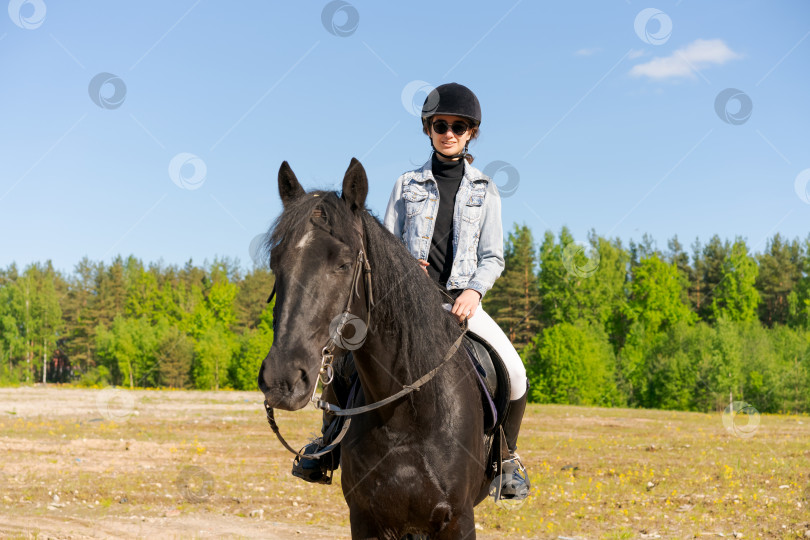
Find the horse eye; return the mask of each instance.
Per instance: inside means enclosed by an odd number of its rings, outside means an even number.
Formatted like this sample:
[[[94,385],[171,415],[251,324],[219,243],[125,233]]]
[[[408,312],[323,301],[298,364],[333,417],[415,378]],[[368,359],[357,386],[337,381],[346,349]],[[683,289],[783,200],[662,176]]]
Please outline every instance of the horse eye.
[[[351,267],[351,263],[346,263],[338,267],[338,271],[346,271],[350,269]]]

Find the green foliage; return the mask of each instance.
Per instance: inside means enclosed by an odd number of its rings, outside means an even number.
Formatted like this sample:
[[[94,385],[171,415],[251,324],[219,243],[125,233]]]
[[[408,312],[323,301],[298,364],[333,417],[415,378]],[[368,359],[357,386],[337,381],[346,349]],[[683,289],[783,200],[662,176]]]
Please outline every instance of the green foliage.
[[[807,251],[802,252],[802,247],[797,240],[792,242],[786,241],[777,233],[767,244],[765,252],[757,256],[759,267],[759,274],[756,282],[756,286],[761,295],[762,301],[759,307],[759,316],[763,323],[769,326],[777,324],[787,324],[789,316],[789,307],[788,296],[802,278],[802,274],[806,269]]]
[[[230,384],[233,388],[241,390],[251,390],[258,389],[257,380],[261,364],[269,351],[273,341],[273,328],[272,315],[273,303],[266,305],[265,309],[260,313],[257,327],[250,330],[241,336],[238,353],[233,356],[228,372]]]
[[[539,291],[537,285],[537,258],[532,233],[528,227],[515,225],[513,232],[509,233],[505,249],[505,271],[484,298],[483,305],[486,311],[497,320],[499,324],[515,345],[519,347],[528,343],[537,331],[540,326],[534,312],[539,306]]]
[[[175,326],[170,326],[161,339],[156,352],[157,359],[160,367],[160,385],[175,388],[186,388],[190,386],[191,378],[191,367],[194,355],[194,343],[192,339]]]
[[[272,311],[267,309],[265,300],[272,286],[273,277],[267,270],[255,269],[243,278],[235,264],[227,260],[218,260],[205,268],[188,264],[181,268],[153,264],[147,268],[137,259],[116,257],[111,264],[94,263],[85,258],[77,264],[73,275],[66,280],[48,264],[31,265],[21,272],[13,265],[0,271],[0,383],[9,384],[41,380],[45,370],[49,381],[72,379],[83,385],[113,384],[137,387],[255,388],[258,367],[272,344]]]
[[[92,368],[83,374],[77,382],[77,385],[83,387],[105,387],[111,384],[112,378],[108,368],[102,365]]]
[[[750,321],[755,320],[760,297],[755,285],[759,270],[755,261],[749,254],[744,241],[738,240],[733,243],[730,253],[722,263],[722,277],[715,290],[711,306],[712,319],[716,320],[722,318],[734,321]]]
[[[648,235],[624,248],[619,239],[609,240],[590,230],[586,242],[576,242],[567,227],[555,235],[546,230],[538,247],[528,226],[514,226],[506,241],[506,269],[484,300],[485,307],[521,350],[531,384],[531,399],[539,402],[712,411],[721,411],[731,400],[745,400],[761,412],[810,412],[810,234],[802,243],[773,236],[762,254],[753,254],[739,237],[731,244],[714,235],[707,244],[693,243],[691,261],[676,237],[667,242],[667,253],[660,252]],[[255,268],[245,274],[227,258],[203,265],[166,266],[159,263],[146,265],[134,257],[117,257],[108,263],[82,259],[67,277],[54,270],[50,263],[0,269],[0,385],[39,382],[73,381],[88,386],[116,385],[147,387],[256,389],[258,369],[273,342],[272,306],[265,304],[275,278],[267,269]]]
[[[146,386],[156,386],[159,375],[157,352],[161,336],[166,330],[166,325],[152,325],[146,317],[128,318],[119,315],[115,319],[110,331],[103,327],[97,329],[97,345],[98,355],[104,366],[108,368],[113,377],[114,383],[127,385],[131,388]]]
[[[632,321],[639,321],[647,331],[657,332],[680,322],[691,323],[698,318],[683,301],[682,286],[677,267],[673,264],[662,261],[656,253],[640,261],[633,271],[633,279],[630,286],[631,295],[627,308],[628,318]]]
[[[602,329],[597,326],[585,323],[576,324],[560,323],[539,333],[530,345],[523,350],[523,356],[530,382],[530,397],[532,401],[543,403],[566,403],[570,404],[611,406],[620,405],[621,401],[615,380],[614,356],[606,335]]]

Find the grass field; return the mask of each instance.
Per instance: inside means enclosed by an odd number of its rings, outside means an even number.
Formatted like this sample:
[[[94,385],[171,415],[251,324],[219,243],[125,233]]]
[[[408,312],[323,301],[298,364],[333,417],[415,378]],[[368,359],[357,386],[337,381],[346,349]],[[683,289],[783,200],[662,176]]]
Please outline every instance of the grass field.
[[[286,538],[348,538],[348,513],[339,485],[311,485],[290,476],[291,457],[268,430],[259,392],[123,391],[30,387],[0,389],[0,537],[23,538],[195,537]],[[520,452],[530,470],[533,485],[529,499],[518,509],[501,509],[488,499],[476,508],[478,538],[628,539],[643,538],[810,538],[810,417],[762,415],[757,426],[742,415],[725,419],[737,432],[726,430],[721,413],[711,414],[642,410],[529,405],[521,435]],[[319,412],[309,408],[297,413],[279,413],[280,428],[293,445],[303,445],[319,426]]]

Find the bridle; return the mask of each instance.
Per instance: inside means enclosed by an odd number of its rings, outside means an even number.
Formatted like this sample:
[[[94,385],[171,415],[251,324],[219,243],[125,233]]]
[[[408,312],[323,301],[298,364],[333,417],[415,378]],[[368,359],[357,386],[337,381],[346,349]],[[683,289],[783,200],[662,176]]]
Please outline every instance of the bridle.
[[[465,319],[462,332],[448,351],[440,364],[411,384],[404,385],[402,389],[393,395],[371,404],[355,408],[345,409],[317,397],[317,380],[310,400],[316,408],[330,412],[337,416],[348,416],[341,430],[330,445],[313,454],[301,453],[292,448],[282,436],[275,421],[273,410],[265,398],[264,404],[269,425],[274,433],[285,448],[300,458],[317,458],[333,450],[345,436],[351,423],[351,416],[371,411],[384,406],[420,388],[435,376],[438,371],[449,361],[458,349],[467,330],[467,323]],[[365,251],[365,236],[363,232],[361,219],[357,216],[353,226],[360,236],[361,246],[356,258],[352,280],[345,308],[339,317],[337,326],[331,333],[321,352],[322,358],[319,377],[325,388],[334,380],[334,352],[343,329],[350,317],[354,317],[351,313],[351,306],[355,297],[359,297],[359,289],[362,280],[366,302],[366,328],[368,330],[373,303],[373,296],[371,275],[372,271]],[[275,283],[267,302],[270,303],[275,295]]]

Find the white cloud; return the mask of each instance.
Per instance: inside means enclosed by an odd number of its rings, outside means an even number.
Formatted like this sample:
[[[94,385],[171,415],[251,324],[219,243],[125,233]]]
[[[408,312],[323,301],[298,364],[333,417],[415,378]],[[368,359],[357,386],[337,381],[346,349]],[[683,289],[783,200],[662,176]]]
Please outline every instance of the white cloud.
[[[584,48],[579,50],[574,54],[581,56],[590,56],[597,53],[601,51],[601,49],[599,48]]]
[[[636,50],[634,49],[629,52],[628,56],[630,59],[634,59],[645,55],[646,54],[644,50]]]
[[[734,52],[720,39],[708,40],[698,39],[676,51],[671,55],[667,57],[657,57],[646,63],[635,65],[629,73],[634,76],[644,76],[654,79],[681,78],[694,78],[697,72],[712,65],[721,65],[733,59],[741,58],[740,54]]]

